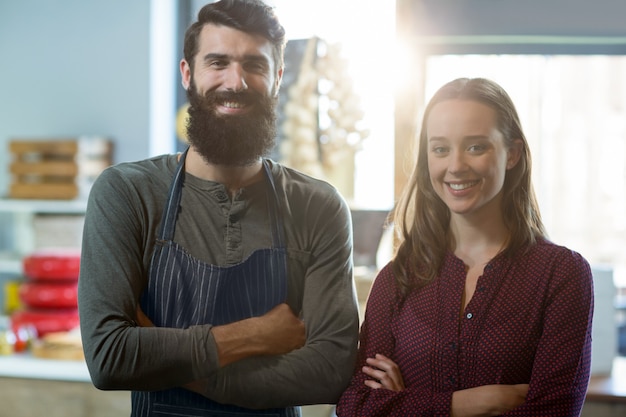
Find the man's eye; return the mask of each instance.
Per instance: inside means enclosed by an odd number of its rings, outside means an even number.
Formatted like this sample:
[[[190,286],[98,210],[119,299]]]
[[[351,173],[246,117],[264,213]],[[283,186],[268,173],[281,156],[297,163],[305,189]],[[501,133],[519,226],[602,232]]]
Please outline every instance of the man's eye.
[[[225,67],[227,64],[227,62],[222,60],[214,60],[216,61],[211,61],[209,64],[210,67],[214,67],[221,68]]]

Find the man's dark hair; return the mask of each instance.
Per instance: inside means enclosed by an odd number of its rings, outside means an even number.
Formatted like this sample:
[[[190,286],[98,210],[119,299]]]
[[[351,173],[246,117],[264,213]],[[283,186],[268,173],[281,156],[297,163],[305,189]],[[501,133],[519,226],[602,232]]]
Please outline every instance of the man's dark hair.
[[[226,26],[254,35],[259,35],[270,41],[273,47],[273,59],[277,69],[283,67],[283,55],[286,42],[285,37],[285,31],[274,12],[273,8],[269,6],[260,0],[222,0],[205,5],[199,12],[197,20],[186,30],[184,41],[184,58],[192,69],[193,67],[194,59],[198,51],[198,41],[199,35],[205,24],[212,24]]]

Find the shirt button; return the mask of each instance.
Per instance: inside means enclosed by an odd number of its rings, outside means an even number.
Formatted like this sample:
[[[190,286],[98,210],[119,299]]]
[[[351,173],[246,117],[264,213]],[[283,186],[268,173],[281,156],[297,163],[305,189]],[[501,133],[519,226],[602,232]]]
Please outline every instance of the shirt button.
[[[472,313],[467,313],[466,318],[468,319],[472,319],[473,315]]]
[[[229,199],[226,193],[222,191],[219,191],[215,193],[215,197],[219,200],[217,201],[223,202]]]

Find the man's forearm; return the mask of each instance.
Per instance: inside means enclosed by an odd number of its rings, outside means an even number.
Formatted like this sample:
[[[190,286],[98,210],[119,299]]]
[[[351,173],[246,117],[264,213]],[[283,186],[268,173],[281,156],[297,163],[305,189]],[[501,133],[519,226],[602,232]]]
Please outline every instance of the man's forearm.
[[[217,348],[220,368],[245,358],[253,356],[284,354],[303,346],[306,340],[304,323],[296,317],[286,304],[280,304],[263,316],[251,318],[225,325],[212,327],[212,332]]]
[[[215,326],[211,329],[217,348],[219,362],[219,366],[223,367],[229,364],[251,356],[255,356],[265,354],[265,349],[262,338],[258,336],[258,331],[255,325],[255,318],[251,318],[229,324],[220,326]]]

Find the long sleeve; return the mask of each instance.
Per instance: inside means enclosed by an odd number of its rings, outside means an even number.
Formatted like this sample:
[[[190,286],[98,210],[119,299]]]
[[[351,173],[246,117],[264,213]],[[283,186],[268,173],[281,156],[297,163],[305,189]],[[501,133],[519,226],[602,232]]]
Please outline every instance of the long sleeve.
[[[398,313],[397,291],[391,266],[387,265],[378,275],[374,282],[367,302],[365,318],[361,329],[359,350],[355,372],[348,389],[344,392],[337,406],[338,417],[396,416],[448,416],[453,390],[436,392],[430,383],[408,385],[404,391],[396,392],[383,389],[372,389],[363,384],[367,377],[361,370],[367,358],[374,357],[378,352],[397,362],[396,355],[397,342],[395,332],[397,325],[396,317]],[[414,365],[428,376],[430,364]],[[401,367],[402,374],[414,371]]]
[[[289,302],[295,311],[299,311],[307,332],[306,346],[288,354],[275,357],[254,357],[237,362],[219,370],[208,383],[206,395],[215,401],[234,404],[251,408],[267,408],[279,405],[300,405],[320,403],[335,403],[347,385],[352,374],[356,356],[358,332],[358,310],[352,276],[352,241],[350,213],[344,201],[334,192],[325,192],[324,196],[288,190],[284,200],[291,204],[284,214],[288,241],[305,240],[296,245],[309,250],[300,252],[290,251],[290,273],[303,276],[290,276]],[[292,234],[296,229],[303,238]],[[284,184],[284,188],[289,190],[290,184]]]
[[[526,403],[506,414],[513,416],[532,416],[543,415],[578,416],[583,403],[589,376],[593,297],[591,273],[588,263],[580,255],[565,248],[543,241],[529,249],[527,253],[514,258],[499,256],[491,261],[478,281],[475,293],[460,318],[459,314],[466,273],[463,262],[449,253],[439,276],[435,281],[408,295],[402,304],[397,307],[392,271],[387,266],[377,277],[368,302],[365,322],[362,330],[357,369],[350,386],[341,398],[338,408],[338,416],[398,415],[432,416],[449,414],[453,391],[493,384],[530,384]],[[406,387],[404,391],[397,393],[382,389],[373,390],[363,385],[365,376],[360,369],[366,359],[377,353],[381,353],[391,358],[400,368]]]
[[[154,390],[173,387],[208,376],[217,366],[217,356],[209,325],[185,329],[143,328],[136,325],[136,306],[147,281],[148,265],[162,206],[167,192],[170,173],[162,167],[163,175],[141,175],[141,180],[135,183],[147,189],[156,189],[156,193],[146,193],[136,187],[130,179],[140,172],[139,168],[129,170],[109,169],[100,175],[91,191],[85,220],[78,294],[81,332],[87,365],[95,387],[105,389]]]
[[[554,266],[550,283],[549,292],[545,302],[543,331],[536,351],[526,403],[505,415],[509,416],[534,416],[541,415],[578,416],[582,408],[590,376],[592,319],[593,315],[593,288],[591,271],[587,262],[578,253],[570,252],[563,255]]]

